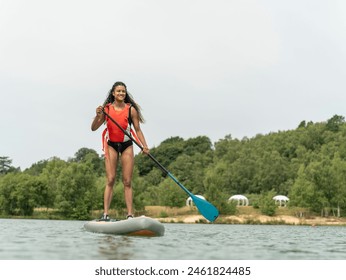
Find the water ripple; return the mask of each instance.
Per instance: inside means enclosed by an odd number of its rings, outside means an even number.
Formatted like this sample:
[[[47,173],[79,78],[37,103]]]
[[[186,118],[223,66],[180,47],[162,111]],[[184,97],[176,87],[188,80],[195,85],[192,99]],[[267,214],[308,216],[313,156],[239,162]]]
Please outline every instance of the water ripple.
[[[165,224],[165,236],[152,238],[144,237],[133,237],[98,234],[87,232],[83,229],[84,222],[79,221],[26,220],[0,219],[1,230],[0,235],[0,259],[19,260],[35,259],[46,260],[59,259],[63,260],[84,259],[94,260],[101,259],[111,260],[124,259],[150,259],[154,260],[161,259],[179,259],[183,260],[194,259],[265,260],[289,260],[304,259],[313,260],[322,259],[327,260],[346,259],[346,254],[343,250],[346,227],[332,227],[328,226],[318,227],[278,225],[236,225],[202,224]]]

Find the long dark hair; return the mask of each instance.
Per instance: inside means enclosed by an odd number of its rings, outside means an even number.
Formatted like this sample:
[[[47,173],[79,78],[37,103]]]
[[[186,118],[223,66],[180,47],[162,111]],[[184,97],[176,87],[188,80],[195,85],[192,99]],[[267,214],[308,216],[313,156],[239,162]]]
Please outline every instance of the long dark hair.
[[[118,81],[114,83],[112,87],[109,91],[106,99],[103,104],[103,107],[110,103],[113,103],[115,100],[115,98],[113,94],[114,91],[117,86],[124,86],[126,91],[126,94],[124,102],[127,103],[129,103],[137,110],[138,114],[139,120],[142,124],[145,121],[141,112],[141,108],[134,100],[130,93],[128,92],[126,84],[120,81]]]

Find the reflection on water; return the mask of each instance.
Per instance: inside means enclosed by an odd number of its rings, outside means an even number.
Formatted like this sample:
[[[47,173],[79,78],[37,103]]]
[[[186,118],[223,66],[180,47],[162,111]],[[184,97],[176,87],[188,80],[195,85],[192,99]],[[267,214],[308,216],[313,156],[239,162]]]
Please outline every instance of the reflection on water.
[[[195,259],[253,260],[294,259],[308,259],[312,260],[319,259],[346,259],[346,253],[344,249],[346,231],[346,227],[336,226],[323,226],[319,227],[274,225],[229,225],[207,224],[165,224],[165,235],[161,237],[141,237],[109,235],[86,232],[83,227],[84,222],[78,221],[26,220],[0,219],[0,259],[17,260],[35,259],[44,260],[52,260],[56,259],[67,260],[79,259],[84,260],[96,260],[100,259],[109,260],[138,260],[142,259],[153,260],[184,260]]]
[[[100,253],[101,259],[112,260],[130,260],[133,256],[133,254],[131,250],[127,250],[127,248],[131,247],[131,238],[124,236],[117,236],[108,235],[104,236],[101,236],[98,242],[99,246],[98,252]]]

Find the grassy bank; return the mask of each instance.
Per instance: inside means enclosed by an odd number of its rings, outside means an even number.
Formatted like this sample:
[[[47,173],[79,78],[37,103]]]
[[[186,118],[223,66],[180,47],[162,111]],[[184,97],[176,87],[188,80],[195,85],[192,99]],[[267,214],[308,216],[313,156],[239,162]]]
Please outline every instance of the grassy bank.
[[[268,216],[261,214],[260,210],[252,207],[253,206],[245,206],[243,207],[237,207],[237,215],[220,215],[214,223],[219,224],[251,224],[284,225],[308,225],[312,226],[329,225],[337,225],[346,226],[346,218],[344,217],[338,218],[333,216],[327,217],[321,217],[302,208],[292,208],[284,207],[278,208],[274,216]],[[188,207],[176,208],[157,206],[148,206],[146,209],[146,215],[151,217],[156,218],[162,222],[171,223],[208,223],[205,218],[198,213],[197,209]]]

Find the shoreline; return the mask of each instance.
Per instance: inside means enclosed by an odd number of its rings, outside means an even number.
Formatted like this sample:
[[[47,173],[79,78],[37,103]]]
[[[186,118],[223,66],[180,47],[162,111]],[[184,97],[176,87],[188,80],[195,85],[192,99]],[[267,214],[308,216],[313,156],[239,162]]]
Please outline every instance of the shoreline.
[[[211,224],[228,224],[233,225],[237,224],[252,225],[291,225],[314,226],[346,226],[346,217],[320,217],[318,216],[302,217],[301,218],[289,215],[280,215],[270,216],[255,214],[239,214],[237,215],[221,215]],[[203,215],[193,213],[189,214],[184,214],[170,215],[162,217],[153,213],[145,213],[143,216],[150,217],[162,223],[171,223],[194,224],[207,224],[211,223],[202,216]],[[36,219],[59,220],[65,220],[58,217],[48,217],[42,216],[38,217],[30,216],[32,217],[14,216],[9,217],[2,216],[0,219]]]
[[[337,217],[333,216],[323,217],[309,213],[306,209],[300,208],[285,208],[287,207],[278,208],[276,215],[272,216],[263,215],[258,210],[250,206],[242,206],[237,209],[238,213],[231,215],[221,215],[212,223],[217,224],[248,224],[271,225],[296,225],[319,226],[346,226],[346,217]],[[163,223],[184,223],[188,224],[201,223],[210,223],[199,213],[198,213],[196,208],[186,207],[188,206],[177,208],[178,207],[155,206],[146,206],[145,209],[144,215],[151,217]]]
[[[328,217],[320,217],[300,218],[292,216],[286,215],[267,216],[265,215],[233,215],[225,216],[221,215],[214,223],[217,224],[252,224],[275,225],[297,225],[320,226],[346,226],[346,218]],[[175,216],[162,218],[155,218],[159,221],[163,223],[184,223],[188,224],[201,223],[210,223],[201,215],[179,215]]]

